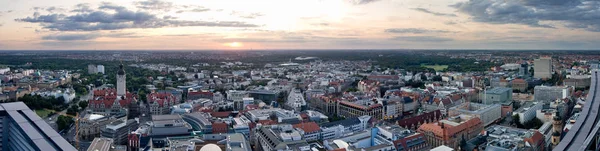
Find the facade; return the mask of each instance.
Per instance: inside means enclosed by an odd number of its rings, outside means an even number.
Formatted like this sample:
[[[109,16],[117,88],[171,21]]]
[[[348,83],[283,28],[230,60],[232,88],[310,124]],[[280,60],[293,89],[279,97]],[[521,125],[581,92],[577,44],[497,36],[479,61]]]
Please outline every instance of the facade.
[[[445,145],[458,150],[460,144],[460,140],[463,138],[467,140],[474,138],[481,132],[483,131],[483,124],[479,118],[466,115],[462,115],[458,117],[453,117],[446,119],[433,123],[429,123],[421,125],[417,131],[424,134],[429,146],[438,146]]]
[[[516,79],[512,80],[512,88],[513,90],[517,90],[521,92],[525,92],[528,88],[528,84],[527,81],[526,81],[522,79]]]
[[[476,103],[465,102],[463,104],[450,108],[449,112],[449,116],[457,116],[463,114],[470,115],[474,117],[478,117],[483,123],[485,127],[491,124],[497,120],[501,118],[501,106],[500,104],[496,104],[488,105]]]
[[[244,105],[243,100],[246,96],[247,98],[248,93],[246,91],[231,90],[227,91],[227,100],[230,100],[234,102],[234,110],[243,110],[244,106],[243,107],[243,103]]]
[[[78,120],[79,124],[79,135],[80,139],[84,140],[88,140],[90,141],[94,139],[96,137],[100,137],[101,131],[105,126],[117,120],[116,118],[112,117],[95,114],[88,114],[82,119]]]
[[[209,91],[201,91],[193,92],[191,91],[187,93],[187,100],[191,100],[206,99],[210,99],[212,100],[214,96],[214,93],[213,93]]]
[[[553,69],[552,64],[552,58],[548,57],[540,57],[539,59],[535,59],[534,62],[534,77],[537,78],[544,79],[548,79],[552,77],[552,73]]]
[[[305,140],[308,142],[316,141],[321,139],[321,130],[318,124],[314,122],[306,122],[304,123],[294,124],[293,127],[297,130],[299,131],[303,138]]]
[[[116,89],[103,89],[101,90],[95,90],[93,93],[93,98],[89,102],[88,108],[92,113],[97,114],[105,115],[105,116],[117,114],[127,113],[128,109],[133,105],[137,105],[137,101],[133,94],[128,93],[124,96],[117,96]]]
[[[534,99],[537,101],[553,101],[557,99],[563,99],[569,97],[571,94],[572,88],[567,86],[536,86],[534,89]]]
[[[149,106],[150,112],[153,115],[171,114],[170,108],[178,103],[176,97],[172,95],[174,94],[168,93],[159,93],[155,92],[147,95],[147,98]]]
[[[369,123],[368,123],[371,118],[370,116],[360,116],[362,117],[352,118],[348,118],[343,120],[325,123],[320,124],[321,133],[321,137],[323,140],[337,138],[345,135],[346,134],[353,132],[361,131],[365,130],[369,128]]]
[[[397,122],[399,126],[400,126],[406,129],[413,130],[417,130],[422,124],[436,122],[442,119],[442,115],[439,109],[434,111],[428,112],[408,118],[406,118],[402,119]]]
[[[291,110],[298,112],[299,112],[306,109],[306,105],[307,105],[303,95],[302,94],[299,89],[293,89],[289,94],[287,98],[286,104],[285,104],[288,109]]]
[[[576,88],[586,88],[590,87],[591,82],[591,78],[568,78],[570,79],[566,79],[562,82],[564,82],[564,85],[569,86]]]
[[[393,151],[403,151],[407,150],[412,151],[425,151],[431,148],[427,145],[424,135],[413,131],[402,128],[396,125],[382,125],[380,126],[374,127],[363,131],[359,131],[352,133],[349,135],[337,138],[325,140],[323,141],[323,145],[326,150],[364,150]]]
[[[150,130],[150,136],[157,138],[163,138],[169,136],[177,136],[190,135],[193,129],[192,128],[188,123],[184,121],[180,115],[153,115]]]
[[[89,64],[88,67],[88,74],[94,74],[98,73],[97,66],[92,64]]]
[[[532,118],[536,118],[537,110],[538,110],[542,109],[543,105],[543,103],[539,102],[527,102],[520,108],[513,112],[513,116],[516,115],[520,116],[519,117],[519,121],[522,125],[523,124],[528,121],[534,119]]]
[[[0,128],[0,137],[2,141],[0,144],[0,150],[12,151],[27,150],[61,151],[75,151],[77,150],[55,131],[42,119],[38,116],[22,102],[14,102],[12,103],[4,103],[0,104]]]
[[[357,100],[359,101],[352,102],[346,101],[342,101],[338,104],[337,115],[343,117],[347,118],[363,116],[363,115],[367,115],[377,119],[383,119],[383,105],[378,103],[377,101],[365,100]]]
[[[97,71],[97,73],[104,74],[105,74],[105,67],[102,65],[97,65],[97,69],[96,67]]]
[[[114,140],[114,144],[121,145],[126,145],[128,139],[128,135],[131,131],[135,131],[138,128],[139,124],[136,120],[132,119],[128,119],[130,120],[117,120],[105,126],[101,131],[101,136],[105,138],[110,138]]]
[[[262,100],[264,102],[268,104],[277,100],[279,94],[277,91],[264,89],[259,89],[257,90],[252,90],[248,91],[249,96],[254,98],[258,100]]]
[[[485,91],[484,94],[483,98],[482,103],[487,105],[492,104],[499,104],[504,102],[508,102],[512,101],[512,89],[510,88],[500,87],[496,87]]]

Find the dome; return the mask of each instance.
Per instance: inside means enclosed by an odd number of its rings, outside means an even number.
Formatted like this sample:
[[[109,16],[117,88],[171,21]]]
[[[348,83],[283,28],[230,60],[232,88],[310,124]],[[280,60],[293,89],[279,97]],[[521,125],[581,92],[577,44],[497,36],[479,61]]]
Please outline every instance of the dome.
[[[221,151],[221,148],[218,146],[214,144],[208,144],[204,146],[199,150],[202,151]]]
[[[123,64],[120,64],[119,66],[119,70],[117,74],[120,75],[125,75],[124,67]]]

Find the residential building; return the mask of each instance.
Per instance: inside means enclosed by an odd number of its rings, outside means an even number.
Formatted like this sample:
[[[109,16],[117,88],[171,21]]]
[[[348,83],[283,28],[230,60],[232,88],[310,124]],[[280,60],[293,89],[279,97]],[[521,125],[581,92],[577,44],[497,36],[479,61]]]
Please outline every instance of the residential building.
[[[104,74],[105,74],[105,67],[102,65],[97,65],[97,69],[96,67],[97,73]]]
[[[343,120],[325,123],[320,124],[321,133],[321,137],[323,140],[337,138],[349,133],[354,132],[362,131],[369,128],[369,120],[372,118],[369,116],[360,116],[362,117],[348,118]]]
[[[0,104],[0,128],[0,137],[2,141],[0,144],[0,150],[14,151],[25,150],[63,151],[73,151],[77,150],[59,134],[54,130],[41,118],[33,111],[26,106],[23,102],[14,102],[12,103],[4,103]]]
[[[534,99],[537,101],[553,101],[557,99],[561,99],[565,98],[570,97],[572,89],[572,87],[564,86],[536,86],[534,89]]]
[[[429,146],[438,146],[445,145],[455,149],[459,149],[460,141],[463,138],[467,140],[471,139],[477,136],[483,129],[483,124],[479,118],[466,115],[461,115],[457,117],[452,117],[433,123],[429,123],[421,125],[417,131],[424,134]]]
[[[482,103],[487,105],[492,104],[499,104],[505,102],[511,102],[512,100],[512,89],[510,88],[500,87],[497,87],[484,91],[484,96],[481,98],[483,98]]]
[[[534,77],[537,78],[544,79],[548,79],[552,77],[553,68],[552,65],[552,58],[550,57],[540,57],[539,59],[535,59],[534,62]]]
[[[449,112],[449,116],[457,116],[462,114],[469,115],[474,116],[472,117],[477,117],[483,122],[484,126],[487,126],[493,123],[501,118],[501,105],[499,104],[494,104],[488,105],[476,103],[465,102],[463,104],[450,108]]]
[[[308,142],[316,141],[320,139],[321,139],[321,130],[318,124],[314,122],[303,122],[305,123],[294,124],[293,127],[297,130],[299,131],[302,136],[302,138]]]
[[[576,88],[590,88],[591,78],[587,77],[571,77],[573,78],[565,79],[563,81],[565,86],[570,86]]]

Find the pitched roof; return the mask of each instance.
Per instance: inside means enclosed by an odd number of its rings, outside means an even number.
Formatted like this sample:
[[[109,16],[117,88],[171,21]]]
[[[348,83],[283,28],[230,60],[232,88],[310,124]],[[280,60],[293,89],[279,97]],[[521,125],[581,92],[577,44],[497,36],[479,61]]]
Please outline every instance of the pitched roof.
[[[303,130],[306,133],[312,133],[320,131],[320,128],[318,124],[314,122],[304,122],[306,123],[301,123],[293,125],[294,128],[298,128]]]

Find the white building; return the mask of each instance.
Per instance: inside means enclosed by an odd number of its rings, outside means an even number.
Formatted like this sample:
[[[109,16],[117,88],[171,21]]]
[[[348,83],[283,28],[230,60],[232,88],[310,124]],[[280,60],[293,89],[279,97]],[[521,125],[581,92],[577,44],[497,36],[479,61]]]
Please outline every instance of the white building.
[[[465,114],[480,118],[480,119],[484,124],[484,126],[487,126],[491,124],[495,121],[501,118],[502,111],[501,110],[501,105],[499,104],[494,104],[488,105],[476,103],[465,102],[457,106],[450,108],[449,113],[450,116],[457,116],[463,114]]]
[[[97,72],[97,66],[92,64],[91,64],[89,65],[88,66],[88,74],[96,74]]]
[[[4,68],[0,68],[0,74],[5,74],[5,73],[10,71],[10,68],[8,67]]]
[[[542,109],[543,105],[543,103],[535,102],[528,102],[520,108],[514,112],[513,111],[513,115],[518,115],[519,117],[519,121],[522,125],[523,124],[528,121],[531,120],[536,117],[537,110],[538,110]]]
[[[99,65],[96,67],[97,73],[105,74],[105,67],[103,65]]]
[[[118,72],[117,73],[117,96],[125,96],[126,94],[126,75],[124,70],[124,66],[122,64],[118,67],[120,68]]]
[[[230,90],[226,92],[227,94],[227,100],[232,100],[234,103],[234,110],[240,110],[244,108],[244,104],[243,102],[245,97],[247,97],[247,91],[231,90]]]
[[[286,102],[286,106],[291,110],[293,110],[297,112],[301,111],[306,105],[306,102],[302,94],[299,89],[293,89],[289,94]]]

